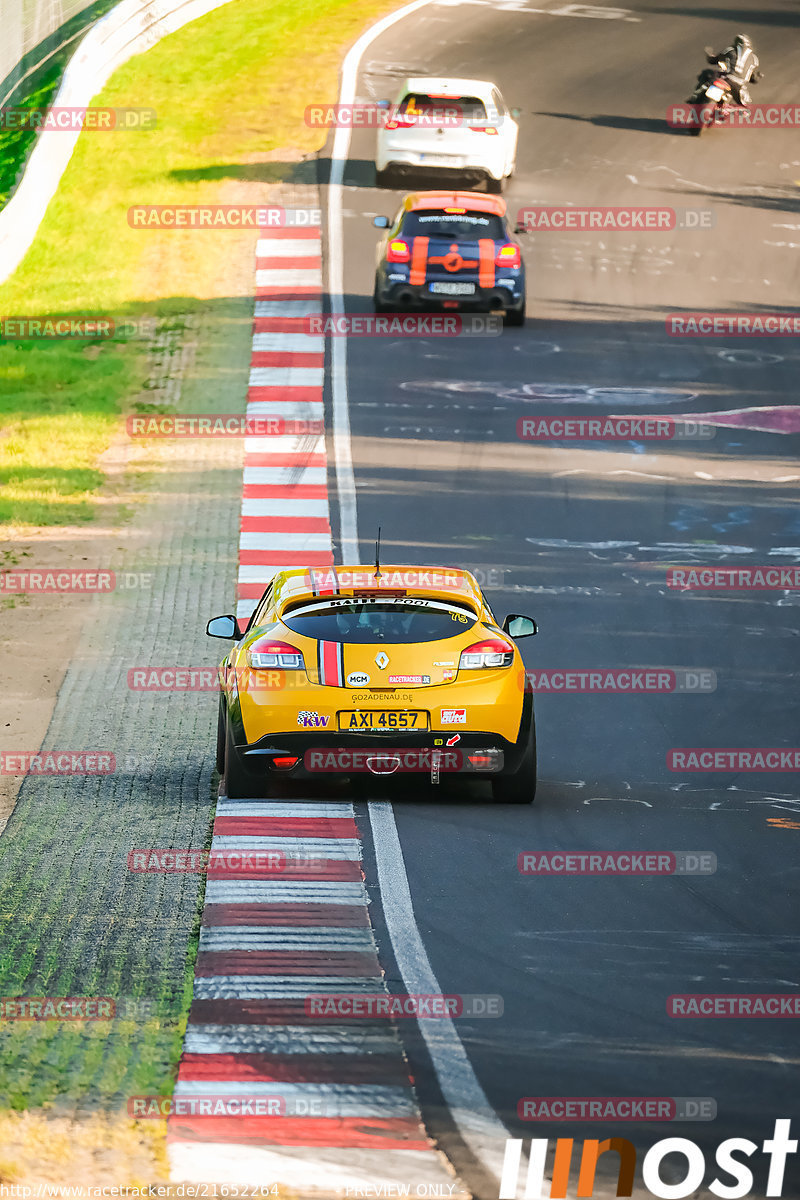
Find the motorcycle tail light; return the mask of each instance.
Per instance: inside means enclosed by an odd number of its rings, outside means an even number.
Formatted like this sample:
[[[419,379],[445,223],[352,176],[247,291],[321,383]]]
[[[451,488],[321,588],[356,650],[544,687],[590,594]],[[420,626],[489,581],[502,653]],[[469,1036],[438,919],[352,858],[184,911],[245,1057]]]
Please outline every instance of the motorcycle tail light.
[[[246,657],[248,666],[257,670],[277,669],[284,670],[304,670],[305,666],[302,653],[295,647],[287,643],[267,637],[259,638],[247,648]]]
[[[514,657],[514,649],[512,645],[498,638],[494,638],[475,643],[463,650],[460,657],[459,670],[488,669],[502,668],[510,666]]]
[[[472,125],[468,127],[477,132],[482,132],[491,135],[497,135],[498,131],[496,127],[490,126],[476,126]]]

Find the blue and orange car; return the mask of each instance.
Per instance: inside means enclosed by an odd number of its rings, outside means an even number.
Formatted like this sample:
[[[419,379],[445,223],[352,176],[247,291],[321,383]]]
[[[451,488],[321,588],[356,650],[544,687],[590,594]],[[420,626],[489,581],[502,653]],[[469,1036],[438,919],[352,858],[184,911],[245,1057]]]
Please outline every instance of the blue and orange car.
[[[373,301],[376,313],[419,310],[446,309],[489,311],[502,310],[507,324],[520,326],[525,322],[526,304],[525,270],[520,244],[512,238],[507,222],[505,201],[500,197],[468,192],[430,192],[417,192],[406,196],[393,222],[383,215],[373,219],[376,226],[386,231],[378,246]]]

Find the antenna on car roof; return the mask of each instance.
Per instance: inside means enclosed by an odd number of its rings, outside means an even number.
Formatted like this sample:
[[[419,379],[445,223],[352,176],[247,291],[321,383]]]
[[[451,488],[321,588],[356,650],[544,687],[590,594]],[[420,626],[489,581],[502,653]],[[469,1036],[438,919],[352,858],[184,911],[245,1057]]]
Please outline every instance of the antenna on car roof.
[[[376,544],[375,574],[375,578],[378,579],[381,577],[380,566],[380,550],[381,528],[379,525],[378,530],[378,534]]]

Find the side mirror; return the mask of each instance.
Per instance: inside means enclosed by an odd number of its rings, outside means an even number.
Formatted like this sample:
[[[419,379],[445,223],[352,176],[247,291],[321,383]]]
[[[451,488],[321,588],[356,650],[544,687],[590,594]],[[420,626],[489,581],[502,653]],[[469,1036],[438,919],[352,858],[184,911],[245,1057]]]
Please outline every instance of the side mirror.
[[[224,615],[213,618],[208,622],[206,630],[207,635],[212,637],[238,640],[241,636],[237,619],[231,615]]]
[[[502,630],[515,640],[525,637],[534,635],[539,631],[536,622],[531,618],[516,614],[509,614],[505,619],[502,626]]]
[[[385,229],[389,228],[390,222],[388,217],[381,215],[373,217],[373,225],[377,228]]]
[[[518,236],[521,235],[525,235],[531,232],[527,227],[523,225],[518,223],[514,229],[514,234]]]
[[[515,120],[519,118],[522,114],[522,110],[517,107],[512,107],[510,110],[510,114]]]

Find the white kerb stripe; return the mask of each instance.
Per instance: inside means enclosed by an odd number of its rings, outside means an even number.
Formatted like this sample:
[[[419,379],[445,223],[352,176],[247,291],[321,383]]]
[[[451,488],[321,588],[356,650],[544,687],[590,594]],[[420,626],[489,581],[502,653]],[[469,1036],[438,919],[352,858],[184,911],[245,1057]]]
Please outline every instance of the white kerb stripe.
[[[273,517],[307,517],[328,518],[330,514],[329,502],[327,498],[292,498],[288,496],[284,497],[244,498],[242,504],[242,517],[275,516]]]
[[[246,412],[247,417],[266,416],[275,416],[287,419],[324,421],[324,404],[322,400],[271,400],[252,400],[247,403]]]
[[[217,808],[217,816],[250,816],[255,815],[272,818],[302,818],[317,819],[325,817],[341,819],[354,818],[354,807],[351,802],[337,801],[321,801],[316,798],[298,796],[290,802],[279,802],[272,800],[259,801],[231,799],[223,794],[219,798]]]
[[[365,890],[361,883],[346,881],[330,881],[320,880],[304,881],[218,880],[212,879],[207,881],[205,895],[206,903],[311,903],[363,905],[367,902]]]
[[[256,453],[286,453],[303,454],[307,456],[325,454],[325,437],[317,432],[279,433],[271,434],[266,432],[244,437],[245,454]],[[270,415],[268,419],[273,421],[281,419],[278,414]]]
[[[327,481],[327,471],[325,467],[291,467],[250,467],[245,465],[243,473],[245,486],[250,485],[285,485],[289,486],[308,485],[325,485]]]
[[[194,1000],[227,999],[255,999],[302,1000],[316,996],[324,997],[356,994],[386,998],[387,994],[380,985],[380,977],[376,976],[365,979],[361,977],[278,976],[217,975],[196,977],[194,981]],[[327,1017],[320,1011],[318,1019],[337,1022],[343,1019],[335,1014]],[[347,1017],[347,1021],[359,1019]]]
[[[256,253],[257,258],[270,257],[319,257],[321,253],[321,242],[319,238],[281,239],[267,237],[257,240]]]
[[[210,1054],[259,1052],[264,1053],[338,1053],[348,1055],[398,1053],[399,1040],[395,1034],[381,1028],[359,1025],[351,1029],[348,1024],[321,1027],[288,1025],[276,1026],[236,1024],[223,1026],[210,1024],[188,1024],[184,1046],[186,1053],[206,1053]]]
[[[299,331],[297,332],[256,332],[253,337],[252,348],[254,352],[269,352],[280,353],[284,352],[301,353],[324,353],[325,339],[319,334],[312,334]]]
[[[299,318],[316,314],[320,311],[320,301],[312,297],[307,298],[280,300],[257,299],[255,305],[255,317]]]
[[[349,928],[273,926],[206,926],[201,929],[199,948],[201,952],[247,950],[333,950],[371,953],[375,947],[370,931],[364,928]]]
[[[256,271],[256,287],[271,287],[289,290],[293,288],[313,288],[322,292],[322,275],[320,267],[312,268],[261,268]]]
[[[324,379],[324,367],[314,367],[273,366],[275,367],[254,367],[250,369],[249,386],[254,387],[260,386],[303,387],[322,387]]]
[[[279,551],[319,551],[332,549],[331,532],[313,532],[303,531],[295,533],[275,532],[259,532],[245,531],[240,534],[239,549],[248,551],[263,550],[266,558]]]
[[[281,851],[290,857],[306,857],[358,861],[361,857],[361,844],[356,838],[288,837],[275,836],[265,833],[265,836],[245,835],[220,835],[213,838],[211,847],[213,851],[227,849],[262,851],[272,849]]]

